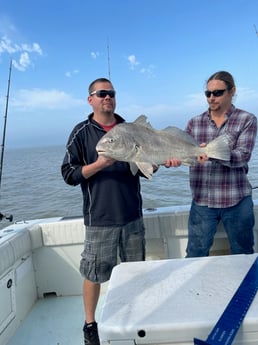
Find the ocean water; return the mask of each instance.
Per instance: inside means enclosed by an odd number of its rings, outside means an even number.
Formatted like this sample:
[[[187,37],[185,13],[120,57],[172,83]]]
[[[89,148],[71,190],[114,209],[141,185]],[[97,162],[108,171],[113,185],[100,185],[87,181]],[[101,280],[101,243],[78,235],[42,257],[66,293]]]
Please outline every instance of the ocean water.
[[[0,193],[0,212],[4,214],[12,214],[14,221],[21,221],[32,219],[50,217],[82,216],[82,200],[81,191],[79,186],[73,187],[65,184],[61,175],[60,168],[65,151],[65,146],[54,146],[52,147],[42,147],[14,149],[5,150]],[[188,167],[182,166],[178,168],[169,168],[161,167],[151,180],[142,179],[143,208],[154,208],[158,207],[190,204],[191,200],[191,196],[188,178]],[[258,143],[257,141],[249,166],[249,179],[253,187],[253,198],[258,200]],[[0,223],[0,228],[9,225],[9,221],[3,219]]]

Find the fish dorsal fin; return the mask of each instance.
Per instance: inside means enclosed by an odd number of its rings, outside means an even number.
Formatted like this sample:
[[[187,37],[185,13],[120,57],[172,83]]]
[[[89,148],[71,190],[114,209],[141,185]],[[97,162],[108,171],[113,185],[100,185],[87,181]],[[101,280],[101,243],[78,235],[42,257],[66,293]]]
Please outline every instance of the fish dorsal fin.
[[[182,132],[182,130],[174,126],[169,126],[165,128],[164,131],[169,132],[173,134],[181,134]]]
[[[147,116],[145,115],[140,115],[134,122],[134,124],[140,125],[148,128],[152,128],[151,124],[147,121]]]
[[[188,142],[193,144],[191,145],[197,145],[197,144],[194,138],[185,131],[177,127],[173,126],[168,126],[162,131],[165,131],[176,137],[181,138],[181,140],[185,139]]]

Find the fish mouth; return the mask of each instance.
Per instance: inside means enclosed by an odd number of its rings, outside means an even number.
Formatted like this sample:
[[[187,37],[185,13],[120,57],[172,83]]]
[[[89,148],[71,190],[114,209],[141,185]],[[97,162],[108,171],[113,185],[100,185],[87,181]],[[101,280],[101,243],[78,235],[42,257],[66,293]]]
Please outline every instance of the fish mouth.
[[[106,151],[99,149],[97,149],[97,153],[100,155],[104,155],[106,152]]]

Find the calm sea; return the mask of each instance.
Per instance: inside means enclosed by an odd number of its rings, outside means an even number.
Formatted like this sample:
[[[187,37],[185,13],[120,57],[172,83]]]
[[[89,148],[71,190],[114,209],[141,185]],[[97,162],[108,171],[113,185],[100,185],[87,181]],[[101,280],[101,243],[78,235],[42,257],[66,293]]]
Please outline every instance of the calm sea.
[[[74,187],[66,185],[63,180],[60,171],[60,167],[64,154],[65,150],[64,146],[56,146],[52,147],[12,149],[5,151],[0,196],[0,212],[13,215],[15,221],[21,221],[30,219],[50,217],[78,216],[82,215],[82,200],[80,186]],[[188,178],[188,167],[169,168],[161,167],[151,180],[142,179],[143,208],[151,208],[178,205],[185,205],[190,204],[191,200]],[[258,142],[255,147],[251,161],[249,165],[249,179],[253,187],[253,198],[258,200]],[[3,220],[0,224],[0,228],[9,225],[9,221]]]

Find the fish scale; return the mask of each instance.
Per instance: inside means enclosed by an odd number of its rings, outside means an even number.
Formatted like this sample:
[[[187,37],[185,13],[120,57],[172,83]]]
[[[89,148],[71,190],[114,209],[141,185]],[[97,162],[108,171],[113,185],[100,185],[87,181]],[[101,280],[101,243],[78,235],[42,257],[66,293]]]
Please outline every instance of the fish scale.
[[[237,290],[213,329],[205,341],[195,338],[194,339],[194,345],[231,345],[246,314],[257,292],[258,288],[258,257],[257,257]]]

